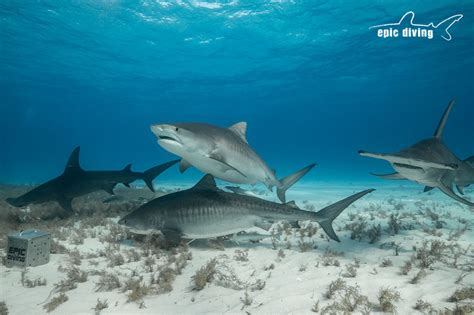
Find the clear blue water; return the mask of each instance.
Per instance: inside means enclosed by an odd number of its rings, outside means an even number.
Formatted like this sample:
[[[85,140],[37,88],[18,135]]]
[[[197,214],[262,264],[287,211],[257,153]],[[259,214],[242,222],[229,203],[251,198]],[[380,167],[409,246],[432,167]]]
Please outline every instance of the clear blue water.
[[[471,1],[439,1],[423,2],[401,1],[258,1],[88,1],[0,1],[0,182],[16,183],[41,182],[61,173],[70,151],[78,144],[82,147],[82,166],[87,169],[118,169],[131,162],[138,171],[174,158],[158,146],[148,126],[154,122],[197,121],[227,126],[239,121],[248,121],[248,141],[281,176],[312,162],[320,164],[304,180],[371,181],[369,171],[390,171],[387,163],[357,156],[357,150],[395,151],[433,133],[439,119],[450,99],[456,98],[457,102],[446,129],[445,141],[461,159],[473,154],[474,74],[474,6]],[[416,13],[416,23],[436,23],[459,12],[465,16],[449,30],[454,39],[379,39],[369,26],[397,21],[409,9]],[[200,176],[196,170],[183,175],[174,169],[166,172],[165,179],[192,179]]]

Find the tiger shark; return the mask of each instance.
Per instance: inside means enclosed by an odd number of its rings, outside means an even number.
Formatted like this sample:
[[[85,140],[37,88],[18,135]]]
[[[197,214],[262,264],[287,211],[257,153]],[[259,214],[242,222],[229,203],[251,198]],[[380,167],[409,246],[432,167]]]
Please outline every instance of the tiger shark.
[[[146,234],[159,230],[167,240],[175,243],[182,239],[206,239],[229,235],[247,230],[256,226],[269,231],[272,223],[284,219],[294,226],[298,226],[298,222],[307,220],[318,222],[329,237],[338,242],[340,241],[332,226],[333,220],[346,208],[360,198],[373,191],[373,189],[364,190],[326,207],[318,212],[307,211],[299,209],[293,201],[283,204],[269,201],[255,197],[223,191],[217,187],[213,175],[206,174],[193,188],[169,194],[155,199],[143,205],[118,221],[119,224],[124,225],[137,233]]]
[[[153,185],[152,181],[164,171],[180,160],[171,161],[154,167],[144,172],[135,172],[131,170],[131,164],[128,164],[123,170],[115,171],[86,171],[81,168],[79,161],[80,147],[76,147],[70,155],[63,174],[51,180],[16,198],[7,198],[6,201],[11,205],[17,207],[24,207],[30,204],[38,204],[50,201],[56,201],[63,209],[71,212],[73,211],[71,203],[74,198],[99,190],[103,190],[113,195],[114,193],[113,189],[119,182],[128,187],[131,182],[139,179],[144,180],[150,190],[154,191]]]
[[[158,144],[166,150],[181,157],[180,166],[180,171],[183,172],[191,166],[195,167],[206,174],[211,174],[215,177],[229,182],[241,184],[255,184],[259,182],[264,183],[270,191],[276,185],[278,198],[284,203],[286,200],[285,191],[313,168],[316,164],[311,164],[296,172],[279,180],[276,177],[275,171],[269,168],[268,166],[252,148],[248,143],[246,137],[246,122],[240,122],[228,128],[224,128],[204,123],[191,123],[157,124],[151,126],[151,130],[158,139]]]
[[[474,155],[462,161],[453,154],[450,150],[444,143],[442,137],[449,115],[455,103],[453,99],[449,104],[442,117],[432,138],[425,139],[397,153],[389,154],[373,153],[365,151],[359,151],[360,155],[388,161],[397,172],[390,174],[382,175],[372,174],[385,179],[407,179],[416,182],[425,186],[424,192],[437,188],[447,195],[455,200],[474,208],[474,204],[458,195],[454,192],[453,188],[455,185],[460,195],[465,194],[462,189],[474,183]]]

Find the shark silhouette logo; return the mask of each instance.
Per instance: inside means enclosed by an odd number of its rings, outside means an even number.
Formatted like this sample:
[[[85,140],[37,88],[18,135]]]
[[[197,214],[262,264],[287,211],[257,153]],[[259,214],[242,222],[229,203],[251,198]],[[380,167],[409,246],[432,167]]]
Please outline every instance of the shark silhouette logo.
[[[377,36],[383,38],[396,38],[400,37],[407,38],[422,38],[433,39],[435,34],[437,34],[447,41],[451,41],[452,37],[449,31],[452,25],[464,18],[462,14],[457,14],[447,18],[435,25],[433,22],[426,24],[418,24],[414,23],[415,14],[412,10],[403,15],[399,22],[377,25],[369,27],[369,29],[377,29]]]

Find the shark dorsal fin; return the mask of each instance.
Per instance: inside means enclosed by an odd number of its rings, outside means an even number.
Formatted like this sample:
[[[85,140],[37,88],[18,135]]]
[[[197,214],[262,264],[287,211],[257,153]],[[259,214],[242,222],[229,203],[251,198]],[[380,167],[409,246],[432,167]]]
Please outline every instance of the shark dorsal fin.
[[[243,140],[247,143],[246,137],[246,133],[247,123],[245,122],[239,122],[229,127],[229,130],[233,131],[236,134]]]
[[[132,163],[131,165],[131,163],[127,165],[126,165],[123,170],[124,171],[131,172]]]
[[[75,148],[71,154],[66,165],[64,172],[67,172],[71,170],[81,169],[81,167],[79,163],[80,147],[81,146],[79,146]]]
[[[191,189],[198,190],[217,190],[217,188],[215,180],[213,176],[209,174],[207,174]]]
[[[434,137],[438,139],[441,139],[443,134],[444,129],[449,115],[452,108],[455,102],[454,98],[453,100],[451,100],[442,117],[435,132]]]

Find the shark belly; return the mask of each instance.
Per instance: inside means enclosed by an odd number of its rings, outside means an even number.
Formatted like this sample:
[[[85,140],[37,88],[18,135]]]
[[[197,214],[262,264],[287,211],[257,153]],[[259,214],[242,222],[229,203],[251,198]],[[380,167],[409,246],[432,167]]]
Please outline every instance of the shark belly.
[[[440,178],[444,172],[443,170],[431,168],[425,168],[427,169],[416,167],[412,167],[407,165],[393,164],[392,163],[392,167],[401,175],[405,178],[409,180],[413,181],[419,184],[431,187],[437,187]]]
[[[255,226],[257,218],[252,216],[241,216],[239,217],[233,216],[230,218],[223,217],[205,220],[198,220],[193,223],[178,224],[178,227],[184,238],[195,239],[213,238],[236,233],[246,230]]]

